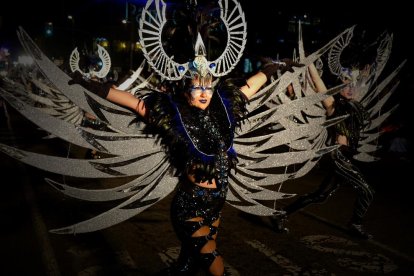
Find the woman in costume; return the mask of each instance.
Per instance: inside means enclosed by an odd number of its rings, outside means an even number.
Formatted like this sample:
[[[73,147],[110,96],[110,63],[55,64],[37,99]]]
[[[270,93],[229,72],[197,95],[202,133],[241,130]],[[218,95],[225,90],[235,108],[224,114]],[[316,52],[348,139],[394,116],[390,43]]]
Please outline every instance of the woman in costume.
[[[372,188],[366,181],[360,170],[350,161],[357,150],[360,133],[369,121],[369,115],[361,104],[353,99],[355,91],[355,86],[351,84],[343,88],[341,92],[324,100],[323,104],[326,109],[327,117],[349,116],[330,128],[330,139],[329,144],[338,144],[341,146],[330,153],[331,160],[328,170],[328,174],[317,189],[313,192],[300,197],[296,200],[283,208],[284,213],[279,214],[273,217],[272,220],[275,230],[279,232],[283,232],[287,231],[284,224],[288,216],[310,204],[323,202],[335,192],[342,182],[346,183],[350,183],[358,195],[355,204],[353,214],[348,226],[352,234],[365,239],[371,238],[371,235],[366,232],[362,224],[363,217],[372,201],[374,192]],[[323,92],[327,90],[314,65],[309,65],[309,72],[312,79],[318,92]],[[347,70],[342,77],[343,83],[350,83],[352,80],[352,74],[358,74],[359,70],[355,69],[353,70]]]
[[[194,272],[195,266],[198,262],[213,275],[223,275],[224,271],[223,261],[217,250],[216,242],[221,210],[225,202],[228,188],[228,176],[230,169],[234,168],[237,161],[236,153],[232,146],[234,131],[246,112],[245,107],[248,99],[257,92],[278,69],[286,70],[297,64],[276,63],[268,64],[262,71],[251,77],[240,87],[230,80],[224,82],[213,89],[213,75],[206,69],[207,61],[203,54],[197,56],[192,63],[193,67],[190,71],[191,78],[182,80],[179,87],[174,86],[174,90],[167,93],[161,93],[155,92],[142,99],[136,98],[129,93],[83,79],[78,73],[69,84],[77,83],[100,96],[120,105],[130,108],[143,118],[147,125],[148,132],[159,135],[180,180],[179,186],[171,207],[171,218],[176,233],[182,244],[179,259],[175,269],[180,272],[187,273]],[[204,45],[199,35],[196,45],[196,53],[205,53]]]
[[[174,269],[174,273],[191,274],[200,266],[213,275],[224,275],[223,260],[217,250],[216,239],[220,222],[220,212],[226,200],[228,188],[228,177],[230,170],[235,168],[237,157],[233,145],[234,132],[246,113],[246,102],[278,71],[292,70],[292,66],[301,66],[288,60],[281,62],[268,62],[260,72],[243,82],[228,80],[214,86],[213,77],[223,76],[230,70],[220,70],[219,65],[206,59],[207,53],[200,33],[195,44],[195,58],[188,63],[170,67],[169,70],[163,70],[175,62],[171,59],[163,66],[158,66],[150,52],[151,44],[147,45],[144,32],[140,32],[144,54],[152,67],[164,78],[177,82],[166,89],[165,93],[153,92],[142,98],[137,98],[130,93],[115,89],[111,87],[83,79],[80,74],[75,74],[69,84],[79,84],[99,96],[119,105],[129,108],[141,116],[146,124],[145,131],[158,136],[170,162],[173,166],[179,179],[179,185],[171,205],[171,218],[175,232],[181,243],[180,255]],[[142,19],[145,23],[145,10]],[[228,69],[233,68],[236,64],[232,64]],[[242,52],[237,52],[239,59]]]
[[[400,65],[390,76],[377,86],[373,88],[388,59],[392,43],[392,35],[385,34],[378,48],[375,63],[361,65],[360,60],[350,62],[349,67],[342,66],[340,61],[342,52],[348,45],[352,37],[352,31],[345,39],[337,42],[335,46],[330,49],[328,61],[329,68],[332,74],[337,76],[345,86],[340,93],[326,98],[322,102],[325,109],[327,118],[345,118],[328,129],[328,138],[326,143],[332,145],[339,145],[339,147],[330,153],[328,174],[316,190],[299,198],[286,206],[279,213],[272,217],[273,228],[278,232],[285,232],[289,231],[284,225],[289,215],[311,204],[323,202],[335,192],[341,184],[351,185],[357,194],[352,216],[348,224],[349,233],[354,236],[365,239],[369,239],[373,236],[367,232],[363,224],[363,219],[373,199],[374,190],[367,182],[361,170],[350,160],[354,159],[365,162],[370,162],[378,159],[367,154],[376,150],[375,145],[369,144],[378,137],[374,130],[391,113],[393,109],[386,112],[379,112],[383,102],[379,101],[373,104],[372,100],[386,87],[405,62]],[[309,75],[316,92],[324,93],[327,89],[314,64],[310,64],[308,68]],[[361,59],[367,57],[366,53]],[[390,89],[390,93],[395,90]]]
[[[34,59],[39,68],[58,89],[78,106],[106,122],[112,131],[97,131],[87,128],[81,128],[47,115],[16,98],[10,89],[1,89],[4,98],[30,120],[60,137],[82,147],[97,149],[115,156],[96,160],[82,160],[41,155],[0,144],[1,151],[26,163],[54,173],[89,178],[114,178],[128,176],[136,176],[133,180],[118,187],[106,189],[82,189],[47,179],[48,183],[67,195],[83,200],[96,201],[126,200],[98,216],[70,226],[51,230],[52,233],[65,234],[92,232],[114,225],[134,216],[158,202],[176,188],[177,178],[170,174],[171,166],[180,181],[171,210],[173,224],[183,246],[175,270],[187,275],[199,267],[198,261],[203,260],[204,266],[213,275],[223,275],[223,260],[216,252],[216,230],[219,224],[220,212],[225,199],[228,204],[248,213],[264,216],[271,216],[278,211],[260,202],[292,196],[266,187],[303,175],[316,164],[315,160],[327,151],[319,142],[315,147],[313,137],[305,144],[303,137],[323,130],[322,120],[305,119],[306,125],[291,124],[289,118],[294,114],[299,117],[308,115],[302,108],[313,106],[327,96],[318,94],[298,98],[285,105],[257,110],[284,91],[289,84],[296,80],[303,69],[284,74],[259,91],[258,90],[277,70],[284,71],[296,65],[287,60],[281,63],[269,62],[260,73],[243,82],[227,81],[217,84],[213,80],[229,73],[241,58],[246,41],[246,26],[243,12],[237,1],[219,1],[221,19],[227,30],[227,45],[221,55],[213,61],[207,60],[207,53],[200,35],[195,44],[195,58],[188,62],[180,63],[165,52],[164,41],[161,34],[167,22],[164,2],[149,0],[142,13],[139,31],[140,41],[145,58],[154,71],[170,84],[164,93],[155,92],[138,99],[130,93],[121,91],[83,79],[77,74],[68,86],[69,77],[58,69],[40,50],[22,29],[18,33],[21,43]],[[285,166],[298,163],[304,164],[296,174],[288,174],[272,169],[276,166]],[[341,34],[305,62],[312,63],[344,34]],[[287,143],[296,148],[294,152],[278,154],[276,148]],[[234,134],[243,117],[246,108],[251,116],[241,130]],[[145,128],[140,124],[136,124],[137,114],[146,122]],[[312,120],[313,128],[306,127]],[[250,99],[249,105],[245,105],[246,99]],[[108,100],[103,100],[90,92]]]

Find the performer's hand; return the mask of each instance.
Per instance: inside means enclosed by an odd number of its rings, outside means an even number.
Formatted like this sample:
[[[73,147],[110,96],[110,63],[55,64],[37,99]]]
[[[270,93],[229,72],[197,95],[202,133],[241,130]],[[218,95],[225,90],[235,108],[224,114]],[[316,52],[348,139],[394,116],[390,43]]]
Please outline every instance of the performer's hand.
[[[263,73],[266,75],[267,79],[270,79],[271,76],[276,75],[278,70],[283,74],[287,71],[292,72],[294,72],[293,67],[302,67],[305,65],[295,62],[294,62],[290,59],[286,58],[278,61],[275,61],[270,58],[264,58],[262,59],[263,65],[261,71]]]
[[[82,74],[78,71],[75,71],[72,75],[72,79],[68,81],[68,85],[78,84],[80,85],[91,92],[105,99],[107,96],[111,87],[111,84],[107,83],[103,84],[96,81],[90,80],[85,79]]]
[[[272,59],[268,57],[263,57],[265,58],[260,58],[260,60],[262,63],[262,67],[260,71],[265,74],[268,80],[272,77],[270,76],[276,75],[279,68],[279,64],[275,63],[274,63]]]
[[[77,84],[82,85],[82,83],[86,81],[83,76],[79,71],[77,71],[73,72],[70,76],[72,77],[72,79],[68,81],[69,86],[70,85]]]
[[[293,60],[286,58],[283,59],[279,61],[285,64],[285,65],[282,64],[280,68],[282,74],[288,71],[293,73],[294,71],[293,67],[302,67],[306,65],[299,63],[293,61]]]

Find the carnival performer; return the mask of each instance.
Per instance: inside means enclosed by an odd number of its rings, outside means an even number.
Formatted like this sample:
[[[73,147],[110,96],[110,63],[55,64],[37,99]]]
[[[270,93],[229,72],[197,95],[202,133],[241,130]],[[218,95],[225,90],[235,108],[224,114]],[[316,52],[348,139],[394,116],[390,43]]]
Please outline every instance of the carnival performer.
[[[270,62],[264,65],[261,71],[244,81],[234,80],[225,80],[213,87],[214,74],[209,68],[209,63],[206,58],[207,52],[200,34],[199,33],[195,46],[195,57],[188,67],[187,75],[169,85],[164,93],[155,92],[147,95],[143,98],[138,98],[128,92],[123,91],[85,79],[77,72],[69,84],[79,84],[99,96],[119,105],[129,108],[141,116],[146,124],[146,131],[159,136],[170,161],[174,168],[179,179],[179,184],[171,206],[171,218],[175,232],[181,243],[180,254],[172,273],[191,275],[201,267],[213,275],[224,275],[223,259],[217,249],[216,239],[220,222],[220,214],[226,200],[228,189],[228,177],[230,170],[235,168],[237,161],[236,153],[232,145],[235,128],[240,124],[247,112],[246,105],[249,99],[278,71],[293,71],[292,66],[302,66],[289,60],[278,62]],[[168,79],[173,79],[165,73],[160,73]],[[152,57],[146,56],[150,64]]]
[[[364,162],[372,162],[381,159],[377,154],[378,146],[378,137],[383,133],[379,131],[381,125],[398,106],[397,104],[382,111],[385,102],[396,89],[399,83],[396,77],[405,64],[405,60],[380,82],[379,78],[391,54],[393,35],[385,32],[379,36],[376,43],[365,44],[362,39],[355,39],[356,43],[352,43],[355,25],[343,37],[330,46],[327,60],[330,73],[335,76],[342,83],[340,93],[332,95],[322,100],[322,104],[328,120],[334,122],[327,129],[323,139],[325,144],[335,146],[335,150],[330,153],[328,174],[316,190],[300,197],[283,208],[270,219],[276,232],[289,232],[284,225],[289,215],[313,203],[322,203],[336,191],[341,184],[351,185],[357,194],[352,216],[347,225],[348,233],[362,239],[371,239],[372,235],[366,231],[363,222],[364,218],[373,199],[374,190],[367,182],[364,176],[353,160]],[[321,77],[322,73],[316,67],[313,61],[309,66],[304,79],[309,79],[308,87],[318,94],[326,92],[327,88]],[[304,53],[300,30],[299,48],[300,52]],[[343,53],[345,49],[349,50],[348,55]],[[303,54],[300,59],[304,58]]]
[[[315,159],[328,151],[321,142],[313,147],[313,138],[304,146],[303,136],[325,128],[320,119],[311,121],[313,128],[288,123],[292,114],[302,114],[304,107],[317,105],[326,95],[314,94],[292,100],[289,104],[261,109],[269,101],[283,92],[290,83],[297,81],[299,75],[305,68],[291,68],[302,66],[289,60],[269,61],[260,72],[245,80],[227,79],[222,78],[234,69],[243,54],[247,35],[244,14],[237,0],[219,2],[222,25],[227,31],[223,53],[211,61],[201,36],[196,30],[188,33],[197,35],[192,46],[195,54],[191,59],[179,60],[168,52],[162,34],[167,23],[165,2],[150,0],[142,11],[139,30],[141,48],[148,63],[167,85],[163,91],[147,91],[140,97],[113,87],[84,78],[80,72],[70,77],[49,60],[23,29],[19,29],[18,36],[25,50],[31,54],[36,64],[49,81],[66,97],[83,110],[92,114],[107,124],[109,130],[98,130],[77,126],[34,108],[13,95],[12,87],[0,87],[1,96],[31,121],[61,138],[79,146],[110,154],[108,158],[94,159],[78,159],[32,153],[0,143],[0,151],[25,163],[53,173],[85,178],[117,178],[133,176],[132,180],[115,188],[99,189],[84,189],[47,179],[48,183],[67,196],[90,201],[116,201],[116,206],[93,218],[65,227],[49,230],[57,234],[71,234],[97,231],[114,225],[135,216],[158,202],[174,191],[171,209],[171,221],[181,243],[181,250],[177,262],[171,269],[173,273],[188,275],[202,267],[213,275],[224,275],[223,259],[217,252],[216,240],[222,207],[225,202],[245,212],[257,215],[270,216],[278,211],[262,203],[294,196],[269,189],[268,185],[277,185],[281,180],[303,175],[313,167]],[[298,174],[288,175],[272,169],[276,166],[285,166],[298,163],[306,163]],[[302,145],[297,151],[279,155],[273,148],[297,141]],[[306,62],[312,62],[328,49],[330,45],[341,38],[341,34]],[[278,71],[287,72],[276,79],[271,77]],[[274,128],[279,122],[288,124]]]
[[[231,80],[223,81],[214,91],[212,86],[213,76],[206,70],[198,70],[205,67],[204,56],[196,56],[200,61],[191,73],[192,77],[181,81],[179,86],[170,86],[168,93],[159,93],[155,92],[142,99],[134,97],[131,93],[115,89],[96,82],[84,80],[80,74],[75,74],[70,84],[79,84],[101,97],[131,109],[144,118],[149,132],[160,135],[171,162],[177,170],[180,181],[178,190],[172,202],[171,211],[171,217],[175,231],[182,244],[179,258],[175,270],[184,273],[194,272],[196,262],[200,262],[212,275],[223,275],[224,271],[223,260],[217,250],[216,242],[221,210],[225,202],[228,188],[228,174],[237,162],[236,153],[232,147],[233,132],[246,113],[245,106],[249,98],[255,94],[277,70],[292,70],[292,66],[300,66],[300,64],[287,61],[266,64],[261,71],[251,77],[240,87]],[[202,40],[197,40],[197,46],[204,48]],[[196,53],[204,52],[204,49],[196,49]]]
[[[348,224],[348,227],[351,234],[364,239],[369,239],[373,236],[367,232],[363,225],[363,219],[373,199],[374,191],[372,187],[368,184],[363,175],[356,165],[351,162],[353,155],[356,154],[361,130],[368,124],[370,119],[369,115],[362,105],[354,99],[356,95],[355,86],[355,81],[359,74],[369,74],[369,68],[357,68],[343,68],[343,73],[341,77],[342,82],[348,84],[339,94],[326,98],[323,102],[328,117],[347,116],[344,120],[330,128],[330,137],[327,143],[334,144],[338,144],[341,146],[330,153],[330,160],[327,175],[316,190],[308,194],[301,196],[297,199],[283,208],[283,212],[272,217],[272,221],[275,231],[280,232],[286,232],[289,230],[284,225],[289,215],[313,203],[322,203],[336,191],[342,183],[351,185],[357,193],[357,197],[354,207],[353,214]],[[315,86],[317,92],[325,92],[327,89],[314,64],[308,66],[311,79]]]

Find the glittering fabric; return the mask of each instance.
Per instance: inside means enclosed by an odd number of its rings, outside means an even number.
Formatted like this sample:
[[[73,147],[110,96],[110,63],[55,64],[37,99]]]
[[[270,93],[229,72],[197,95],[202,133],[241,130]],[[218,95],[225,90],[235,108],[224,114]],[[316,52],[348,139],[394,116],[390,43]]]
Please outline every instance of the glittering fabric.
[[[355,204],[351,221],[360,224],[372,201],[374,192],[371,186],[366,181],[359,169],[350,161],[356,152],[360,138],[360,132],[366,125],[370,123],[369,115],[361,104],[357,101],[347,99],[339,95],[335,95],[335,110],[334,114],[338,116],[345,115],[349,115],[347,118],[335,126],[336,134],[343,135],[347,137],[349,145],[347,146],[343,145],[338,149],[331,153],[332,161],[334,165],[334,172],[342,182],[351,184],[357,193],[357,197]],[[327,176],[331,183],[336,183],[330,185],[337,185],[339,184],[332,180],[333,174]]]
[[[180,240],[184,240],[190,238],[193,232],[203,225],[210,225],[220,217],[220,212],[225,202],[228,187],[224,186],[220,188],[205,188],[195,185],[187,180],[180,181],[180,186],[173,200],[171,214],[173,225]],[[196,217],[202,217],[203,219],[202,223],[197,223],[196,229],[189,229],[186,221]]]
[[[359,169],[346,157],[346,150],[344,153],[343,147],[331,153],[331,156],[335,166],[335,174],[344,182],[342,183],[351,184],[353,188],[357,193],[357,198],[354,205],[353,216],[351,221],[355,223],[360,224],[370,205],[373,199],[374,191],[372,187],[367,183],[363,175]]]
[[[328,198],[342,185],[350,185],[357,192],[357,197],[354,206],[351,222],[354,223],[361,224],[362,220],[368,209],[373,199],[374,191],[372,187],[366,182],[361,172],[346,156],[347,154],[346,147],[342,146],[342,147],[331,152],[330,156],[331,158],[328,169],[328,173],[316,190],[299,198],[283,209],[288,216],[298,210],[303,208],[311,204],[324,202]]]
[[[360,138],[360,132],[366,125],[369,121],[369,115],[364,108],[359,102],[351,100],[346,99],[340,95],[334,95],[335,101],[335,107],[334,116],[350,115],[347,118],[334,126],[334,134],[339,135],[343,135],[347,137],[350,149],[355,152],[358,146],[358,142]],[[336,136],[332,134],[332,138],[335,143]]]
[[[204,110],[190,106],[185,100],[181,101],[173,100],[168,94],[153,94],[146,98],[146,106],[149,111],[148,118],[149,130],[158,134],[173,165],[177,171],[180,181],[177,191],[172,202],[171,211],[171,219],[176,233],[181,242],[180,256],[177,262],[177,270],[189,272],[193,269],[197,261],[204,260],[203,264],[207,269],[219,253],[215,251],[211,253],[200,253],[201,248],[217,233],[217,228],[212,224],[220,218],[220,212],[226,200],[228,189],[228,176],[230,169],[235,167],[237,160],[233,145],[234,130],[244,113],[245,100],[240,91],[222,85],[213,95],[209,106]],[[186,175],[194,175],[196,183],[205,182],[211,185],[215,179],[216,187],[207,188],[199,186],[189,180]],[[210,230],[206,236],[198,237],[192,237],[194,232],[206,225]],[[190,220],[198,217],[198,222]]]
[[[354,223],[360,224],[372,201],[374,192],[372,188],[366,181],[359,169],[350,161],[357,150],[361,130],[369,123],[369,115],[364,108],[359,102],[347,99],[340,95],[334,95],[335,101],[335,110],[333,116],[338,116],[349,115],[346,119],[333,126],[331,130],[332,143],[336,143],[336,135],[343,135],[347,137],[348,145],[342,145],[337,149],[331,152],[331,166],[328,174],[316,191],[302,197],[286,208],[288,214],[294,211],[302,208],[309,204],[324,201],[336,191],[339,186],[343,183],[352,185],[357,194],[357,198],[355,202],[352,219],[350,220]]]
[[[239,90],[229,90],[227,85],[214,94],[209,107],[205,110],[189,106],[187,102],[174,99],[166,94],[154,93],[145,99],[145,103],[149,111],[147,132],[157,134],[169,157],[171,163],[175,168],[178,176],[190,173],[195,174],[196,182],[210,181],[214,178],[226,178],[228,170],[234,167],[237,162],[236,153],[233,148],[233,141],[234,131],[239,122],[243,117],[246,101]]]

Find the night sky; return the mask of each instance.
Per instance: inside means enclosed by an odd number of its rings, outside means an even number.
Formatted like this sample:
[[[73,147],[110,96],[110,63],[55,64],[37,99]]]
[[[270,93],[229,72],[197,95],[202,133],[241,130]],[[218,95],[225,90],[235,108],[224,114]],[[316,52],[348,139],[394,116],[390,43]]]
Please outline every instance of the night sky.
[[[248,27],[249,43],[255,35],[260,35],[271,44],[275,42],[269,38],[281,37],[287,30],[287,16],[308,14],[310,16],[320,18],[321,22],[317,34],[313,33],[320,40],[325,42],[332,38],[346,28],[356,24],[365,30],[374,37],[386,30],[394,33],[394,51],[401,58],[412,55],[409,51],[408,35],[413,33],[409,27],[411,15],[407,5],[393,1],[388,5],[377,5],[370,7],[360,7],[360,1],[332,1],[330,5],[322,5],[312,0],[298,5],[296,1],[240,0],[247,19]],[[0,26],[0,45],[8,44],[11,39],[15,39],[15,32],[18,26],[22,26],[30,34],[34,35],[43,31],[46,22],[52,21],[55,25],[63,29],[75,28],[77,32],[92,36],[107,35],[113,35],[113,30],[125,16],[125,0],[57,0],[53,1],[28,1],[24,3],[17,1],[12,1],[0,10],[1,17]],[[144,0],[131,0],[137,7],[141,7],[147,2]],[[70,13],[75,20],[71,23],[67,18]],[[309,34],[304,33],[305,39]],[[178,2],[172,0],[167,3]],[[207,1],[198,0],[199,3]]]
[[[320,18],[320,24],[309,32],[304,28],[305,49],[315,50],[334,37],[346,28],[356,24],[360,30],[366,30],[368,40],[375,41],[376,37],[384,31],[388,31],[394,34],[393,52],[387,66],[390,70],[394,68],[404,59],[409,59],[401,75],[402,84],[398,96],[401,100],[399,120],[412,124],[407,118],[413,116],[408,114],[413,98],[413,88],[411,64],[413,59],[412,44],[407,41],[413,37],[413,30],[408,26],[412,24],[412,15],[407,5],[392,1],[387,5],[379,5],[364,7],[358,5],[362,1],[331,1],[329,6],[309,1],[304,4],[295,1],[247,0],[240,0],[245,13],[248,26],[248,38],[247,51],[255,50],[257,37],[261,38],[264,45],[263,54],[267,55],[275,51],[283,56],[291,54],[291,47],[283,47],[278,44],[280,38],[286,38],[288,26],[288,19],[294,15],[301,16],[306,13],[313,18]],[[30,1],[26,2],[14,1],[10,2],[0,10],[1,17],[0,26],[0,47],[15,47],[17,42],[15,33],[18,26],[22,26],[32,36],[43,33],[46,22],[52,21],[56,27],[69,34],[69,28],[74,28],[76,32],[86,37],[108,36],[108,38],[125,35],[117,31],[125,14],[125,0],[116,1],[112,0],[56,0],[54,1]],[[129,1],[142,8],[146,1]],[[67,17],[68,13],[74,17],[74,21],[70,22]],[[313,45],[308,41],[317,40],[320,44]],[[179,0],[166,2],[177,2]]]
[[[370,7],[360,7],[360,1],[332,1],[330,5],[322,5],[313,0],[298,5],[296,1],[240,0],[247,19],[249,33],[259,33],[270,36],[283,33],[287,29],[284,15],[299,15],[306,14],[321,18],[321,28],[320,32],[330,38],[351,25],[357,24],[366,29],[376,33],[386,30],[393,32],[397,42],[405,40],[404,32],[413,33],[409,28],[411,16],[407,4],[403,4],[393,1],[388,5],[377,5]],[[71,14],[74,18],[75,26],[78,30],[95,34],[95,30],[103,30],[120,23],[125,14],[125,0],[57,0],[53,1],[28,1],[24,3],[17,1],[12,1],[0,10],[2,18],[0,25],[0,43],[4,43],[6,37],[12,37],[15,33],[17,26],[22,25],[29,33],[41,31],[45,23],[51,21],[63,27],[68,23],[67,15]],[[129,0],[138,7],[145,5],[146,0]],[[181,2],[178,0],[171,0],[166,3]],[[198,0],[199,3],[207,1]],[[405,49],[404,45],[398,45]]]

